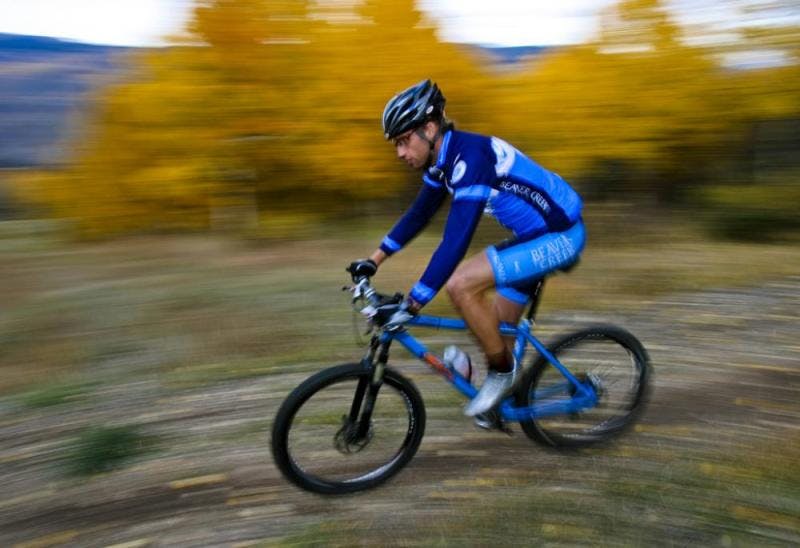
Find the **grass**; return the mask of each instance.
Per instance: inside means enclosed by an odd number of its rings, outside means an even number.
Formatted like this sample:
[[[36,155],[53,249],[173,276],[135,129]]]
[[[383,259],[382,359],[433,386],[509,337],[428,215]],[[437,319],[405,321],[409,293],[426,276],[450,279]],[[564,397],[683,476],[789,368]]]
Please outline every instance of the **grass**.
[[[63,382],[57,382],[44,385],[38,388],[20,394],[19,399],[20,403],[25,406],[31,408],[43,408],[71,403],[86,398],[92,386],[87,383]]]
[[[378,218],[331,228],[314,240],[272,243],[265,246],[206,235],[143,237],[88,244],[55,243],[49,231],[20,232],[19,224],[4,234],[8,246],[0,246],[0,370],[0,394],[30,390],[34,406],[69,400],[68,387],[45,387],[56,377],[79,375],[100,382],[157,372],[168,387],[181,388],[274,372],[295,364],[339,363],[356,359],[361,352],[356,345],[347,296],[339,290],[347,281],[343,268],[352,259],[369,254],[393,219]],[[557,275],[548,282],[540,316],[559,309],[609,311],[637,307],[663,294],[714,287],[757,284],[766,279],[795,275],[800,269],[800,252],[791,244],[762,245],[710,242],[703,239],[703,231],[676,214],[651,218],[622,203],[593,208],[587,219],[590,240],[579,267],[568,275]],[[383,291],[406,290],[419,275],[439,240],[440,218],[408,248],[383,266],[375,284]],[[473,242],[471,254],[506,235],[485,222]],[[432,313],[453,314],[446,297],[440,296],[427,309]],[[48,246],[22,244],[38,237],[48,237]],[[627,227],[630,222],[638,228],[633,234]]]
[[[281,539],[275,539],[257,546],[297,547],[302,546],[321,546],[346,548],[361,545],[368,541],[364,536],[350,531],[354,526],[339,522],[325,522],[320,524],[313,524],[295,533]]]
[[[343,267],[352,258],[367,255],[392,220],[387,218],[329,233],[313,241],[278,242],[266,246],[202,235],[134,238],[103,243],[30,245],[12,239],[0,252],[0,391],[41,415],[79,427],[119,422],[94,409],[69,418],[67,405],[125,381],[147,379],[143,390],[168,403],[174,393],[234,379],[319,369],[321,365],[356,360],[363,351],[354,344],[348,297],[339,290],[346,281]],[[799,542],[797,471],[799,438],[786,437],[721,455],[711,441],[695,447],[665,438],[630,435],[612,446],[574,458],[553,456],[535,447],[509,445],[510,454],[495,459],[480,457],[463,463],[425,451],[390,487],[344,499],[335,506],[302,493],[276,492],[299,517],[284,539],[266,539],[266,545],[479,545],[516,543],[522,545],[788,545]],[[760,283],[800,273],[800,255],[795,244],[762,245],[709,242],[686,219],[637,220],[631,235],[625,206],[619,204],[588,218],[590,242],[579,269],[548,282],[541,318],[558,309],[608,311],[637,307],[667,293]],[[188,431],[184,447],[167,433],[156,441],[137,426],[95,426],[61,433],[72,441],[66,463],[79,475],[97,474],[123,466],[158,447],[185,463],[206,466],[222,440],[233,459],[256,445],[261,465],[267,466],[264,437],[280,399],[270,394],[264,410],[253,411],[255,420],[238,423],[245,415],[220,415],[218,429]],[[419,366],[403,372],[417,379],[427,406],[430,431],[461,436],[460,396],[443,388]],[[385,291],[404,290],[416,279],[439,240],[436,225],[380,270],[376,285]],[[502,238],[501,232],[482,228],[473,245],[473,252]],[[4,456],[14,466],[42,463],[19,449]],[[431,304],[431,312],[452,313],[444,297]],[[412,525],[403,503],[415,505]],[[445,333],[438,333],[434,348],[444,346]],[[46,457],[47,445],[30,450]],[[179,396],[171,411],[183,412]],[[153,426],[170,431],[170,422]],[[467,433],[465,446],[476,440]],[[688,325],[697,318],[679,318]],[[149,421],[146,411],[137,421]]]
[[[650,459],[619,458],[619,462],[604,462],[597,473],[593,470],[591,457],[584,456],[585,472],[563,476],[557,472],[537,470],[495,470],[487,467],[477,479],[445,482],[444,490],[435,494],[447,504],[416,523],[413,531],[371,527],[370,519],[317,523],[284,539],[284,545],[313,543],[317,537],[327,545],[345,545],[362,542],[372,545],[455,546],[514,545],[597,546],[787,546],[800,542],[800,526],[795,467],[799,454],[800,438],[787,440],[787,451],[779,455],[768,454],[758,447],[750,447],[733,456],[688,454],[667,463],[653,463]],[[624,468],[624,473],[608,472]],[[425,493],[419,493],[424,504]]]
[[[155,440],[140,433],[136,426],[122,426],[108,427],[104,426],[85,429],[79,436],[67,458],[68,468],[74,473],[80,475],[89,475],[109,471],[119,467],[136,457],[152,450],[155,446]]]

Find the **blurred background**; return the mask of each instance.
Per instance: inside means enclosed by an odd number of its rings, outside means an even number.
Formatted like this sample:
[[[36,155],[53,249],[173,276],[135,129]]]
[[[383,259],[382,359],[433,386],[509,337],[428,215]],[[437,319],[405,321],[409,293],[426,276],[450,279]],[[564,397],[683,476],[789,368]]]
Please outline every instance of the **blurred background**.
[[[136,3],[150,15],[140,22],[125,2],[19,3],[2,0],[0,6],[0,459],[7,480],[0,504],[0,539],[24,545],[289,543],[527,543],[754,545],[800,543],[798,460],[800,249],[800,5],[796,0],[577,0],[562,3],[383,0],[154,0]],[[381,136],[380,115],[388,97],[425,77],[438,82],[448,99],[447,113],[461,129],[500,136],[572,183],[585,198],[590,240],[579,270],[551,280],[542,309],[543,338],[587,320],[612,320],[631,328],[649,348],[657,373],[653,409],[638,430],[615,447],[573,459],[549,454],[523,440],[476,433],[460,415],[460,400],[398,351],[396,358],[422,389],[432,418],[420,455],[393,485],[339,504],[298,493],[279,478],[269,459],[266,434],[280,400],[311,371],[359,356],[342,287],[348,260],[368,255],[417,192],[420,174],[408,172]],[[381,270],[379,285],[385,292],[410,288],[438,243],[443,212],[423,236]],[[474,238],[472,253],[506,236],[487,221]],[[445,297],[431,304],[431,312],[449,313]],[[477,503],[483,515],[464,525]],[[437,333],[434,350],[449,342]]]
[[[186,16],[185,29],[168,38],[168,48],[116,48],[5,37],[3,52],[3,216],[63,218],[79,237],[103,237],[116,234],[192,230],[232,231],[265,238],[293,237],[319,223],[396,205],[398,196],[412,193],[418,178],[404,170],[380,135],[380,114],[388,96],[428,76],[440,84],[450,99],[447,112],[463,128],[502,136],[575,183],[589,200],[619,200],[662,208],[676,208],[704,217],[713,236],[759,240],[787,236],[799,227],[792,206],[797,203],[800,16],[795,1],[742,0],[734,2],[581,1],[566,5],[561,21],[580,21],[588,30],[565,28],[559,37],[538,29],[559,11],[528,14],[531,30],[520,34],[508,20],[494,21],[485,8],[410,1],[265,1],[171,3]],[[442,41],[444,35],[471,30],[472,19],[484,16],[480,38],[529,42],[522,46],[491,47]],[[581,44],[541,45],[536,39],[582,39]],[[526,11],[511,1],[507,16]]]

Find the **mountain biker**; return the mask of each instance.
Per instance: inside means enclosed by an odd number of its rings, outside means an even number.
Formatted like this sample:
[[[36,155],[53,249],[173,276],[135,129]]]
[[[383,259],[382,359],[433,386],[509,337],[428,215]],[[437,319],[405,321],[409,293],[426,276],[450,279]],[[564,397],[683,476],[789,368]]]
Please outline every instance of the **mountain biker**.
[[[546,273],[574,264],[585,243],[585,232],[581,217],[582,199],[559,175],[543,168],[501,139],[459,131],[445,115],[445,98],[435,82],[425,80],[397,94],[388,101],[383,113],[384,137],[394,143],[398,157],[414,169],[422,171],[423,184],[415,200],[369,258],[356,261],[349,267],[354,274],[373,276],[384,260],[401,249],[422,230],[450,193],[452,200],[442,239],[421,278],[412,288],[406,301],[390,322],[401,323],[411,318],[445,286],[449,296],[486,354],[488,374],[477,395],[465,406],[464,413],[468,416],[481,415],[494,407],[512,390],[518,368],[512,353],[513,341],[504,341],[499,332],[499,322],[517,323],[535,285]],[[493,215],[499,223],[514,234],[512,239],[490,247],[461,263],[483,212]],[[497,290],[493,300],[488,297],[493,287]]]

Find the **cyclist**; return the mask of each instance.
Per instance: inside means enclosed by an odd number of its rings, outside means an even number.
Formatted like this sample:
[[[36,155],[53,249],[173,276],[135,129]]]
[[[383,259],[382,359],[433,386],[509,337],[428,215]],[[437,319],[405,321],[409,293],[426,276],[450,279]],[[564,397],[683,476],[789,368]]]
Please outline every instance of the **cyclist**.
[[[394,143],[398,157],[414,169],[422,171],[422,186],[415,200],[369,258],[353,262],[351,272],[372,277],[384,260],[401,249],[421,231],[450,193],[452,200],[442,239],[420,279],[412,288],[406,301],[389,322],[396,323],[407,321],[432,299],[443,286],[457,309],[482,347],[487,359],[488,374],[477,395],[463,410],[467,416],[481,415],[496,406],[512,389],[517,370],[512,351],[513,341],[504,341],[499,332],[499,321],[517,323],[535,285],[546,274],[575,262],[585,243],[581,198],[559,175],[543,168],[503,140],[457,130],[445,114],[445,98],[435,82],[425,80],[397,94],[388,101],[383,112],[384,137]],[[465,255],[483,212],[493,215],[499,223],[513,233],[513,238],[480,253],[459,264]],[[488,299],[491,288],[497,288],[494,300]]]

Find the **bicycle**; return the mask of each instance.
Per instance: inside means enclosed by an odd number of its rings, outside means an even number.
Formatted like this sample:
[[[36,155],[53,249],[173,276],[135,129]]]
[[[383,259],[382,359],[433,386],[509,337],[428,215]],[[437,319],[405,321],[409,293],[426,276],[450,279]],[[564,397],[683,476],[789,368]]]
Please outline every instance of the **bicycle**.
[[[366,318],[372,334],[368,349],[360,362],[334,366],[314,374],[293,390],[282,404],[273,423],[271,444],[274,461],[284,477],[302,489],[323,494],[343,494],[376,487],[398,473],[414,457],[423,437],[426,415],[422,397],[413,383],[387,364],[391,344],[396,341],[431,368],[470,400],[478,389],[424,346],[408,329],[422,327],[457,330],[467,330],[464,320],[419,314],[400,326],[387,323],[404,298],[400,292],[390,296],[377,293],[367,277],[353,278],[353,287],[344,287],[353,293],[352,301]],[[552,448],[577,448],[603,442],[621,433],[639,417],[646,399],[650,369],[647,351],[630,332],[612,325],[594,325],[563,336],[547,347],[532,335],[533,322],[541,296],[544,279],[538,281],[527,314],[517,325],[500,323],[501,334],[515,337],[514,356],[521,367],[529,344],[539,353],[531,367],[523,367],[513,391],[488,417],[493,427],[508,432],[507,422],[519,422],[524,433],[534,441]]]

